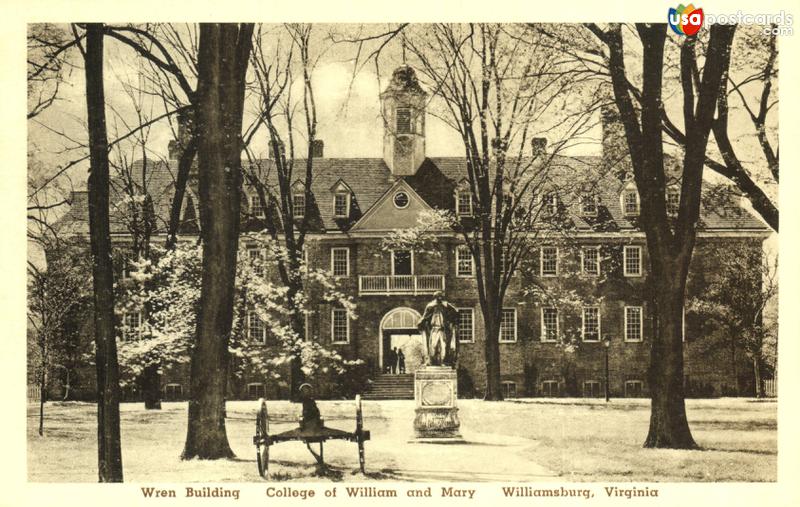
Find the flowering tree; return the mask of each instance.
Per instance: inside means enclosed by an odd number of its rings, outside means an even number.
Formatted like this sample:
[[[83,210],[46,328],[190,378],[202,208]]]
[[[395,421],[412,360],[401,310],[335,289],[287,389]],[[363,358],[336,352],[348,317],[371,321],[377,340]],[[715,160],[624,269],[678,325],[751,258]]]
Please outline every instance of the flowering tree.
[[[345,360],[336,352],[326,348],[317,340],[295,331],[291,320],[298,315],[303,320],[314,311],[309,299],[318,297],[327,302],[335,302],[347,311],[351,319],[356,319],[355,306],[351,299],[339,290],[333,278],[325,271],[309,269],[303,262],[299,267],[305,274],[307,291],[290,297],[286,286],[270,277],[288,253],[283,247],[264,234],[252,233],[245,236],[250,249],[257,249],[258,255],[241,256],[237,270],[232,336],[228,349],[231,374],[239,376],[246,372],[255,372],[283,385],[286,381],[287,366],[294,357],[299,357],[304,374],[310,378],[328,373],[341,375],[361,362]],[[193,344],[200,293],[202,246],[181,242],[173,249],[162,249],[153,245],[157,260],[142,259],[133,263],[129,276],[118,284],[120,299],[117,311],[123,324],[121,331],[120,359],[124,383],[130,383],[147,368],[156,365],[166,368],[188,363]],[[146,313],[139,313],[145,306],[150,310]]]

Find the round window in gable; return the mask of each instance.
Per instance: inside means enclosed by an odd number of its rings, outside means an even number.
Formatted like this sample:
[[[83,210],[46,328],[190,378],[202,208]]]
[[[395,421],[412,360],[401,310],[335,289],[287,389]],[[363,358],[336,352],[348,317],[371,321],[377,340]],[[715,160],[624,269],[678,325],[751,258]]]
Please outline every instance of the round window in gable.
[[[407,193],[403,191],[398,191],[400,192],[395,193],[393,200],[396,207],[400,209],[403,209],[407,207],[409,203],[409,197]]]

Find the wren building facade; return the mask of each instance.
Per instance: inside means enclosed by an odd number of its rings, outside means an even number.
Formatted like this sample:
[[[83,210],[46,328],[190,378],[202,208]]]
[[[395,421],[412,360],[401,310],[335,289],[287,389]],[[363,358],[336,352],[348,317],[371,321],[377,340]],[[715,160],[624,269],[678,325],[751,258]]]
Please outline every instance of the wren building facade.
[[[485,385],[484,324],[477,291],[474,262],[459,233],[443,231],[434,243],[437,253],[385,248],[384,238],[395,230],[415,227],[422,212],[445,209],[466,220],[474,213],[465,158],[426,156],[426,104],[428,97],[409,66],[396,69],[388,86],[379,96],[385,126],[382,158],[326,158],[322,141],[314,146],[312,206],[306,206],[301,180],[294,182],[295,214],[313,213],[305,252],[309,265],[327,268],[357,305],[357,320],[350,320],[345,310],[320,300],[306,322],[306,335],[336,350],[344,357],[364,360],[368,381],[363,387],[380,385],[387,372],[387,355],[391,348],[404,351],[407,375],[423,363],[424,340],[417,327],[421,312],[438,290],[459,310],[459,396],[480,396]],[[637,225],[640,201],[628,171],[598,171],[607,163],[608,153],[602,156],[552,157],[560,168],[561,188],[569,188],[569,174],[599,174],[587,199],[573,199],[554,191],[543,195],[542,205],[562,208],[572,225],[569,242],[549,242],[544,238],[512,278],[504,303],[500,333],[501,376],[506,397],[571,396],[602,396],[607,385],[612,396],[647,397],[647,376],[654,314],[648,296],[648,254],[644,235]],[[714,395],[752,392],[752,371],[743,353],[711,346],[713,333],[687,315],[684,330],[686,388]],[[705,264],[705,252],[720,248],[761,250],[768,229],[737,203],[703,210],[691,272],[715,268]],[[165,225],[178,155],[172,152],[169,164],[154,164],[152,190],[157,228]],[[586,303],[561,306],[531,296],[533,285],[565,287],[587,292]],[[231,397],[285,397],[288,393],[255,376],[234,380]],[[255,191],[244,187],[243,229],[260,230],[267,215]],[[165,398],[185,398],[190,383],[180,368],[161,377]],[[85,197],[77,192],[68,219],[86,221]],[[196,182],[191,179],[183,212],[190,218],[196,216]],[[247,330],[255,340],[264,333],[263,323],[249,315]],[[531,144],[531,157],[547,152],[546,140],[536,138]],[[668,206],[678,206],[677,187],[669,187]],[[118,227],[115,242],[124,245],[125,231]],[[615,131],[604,116],[604,137]],[[187,225],[182,236],[196,237],[196,231]],[[125,316],[135,326],[136,315]]]

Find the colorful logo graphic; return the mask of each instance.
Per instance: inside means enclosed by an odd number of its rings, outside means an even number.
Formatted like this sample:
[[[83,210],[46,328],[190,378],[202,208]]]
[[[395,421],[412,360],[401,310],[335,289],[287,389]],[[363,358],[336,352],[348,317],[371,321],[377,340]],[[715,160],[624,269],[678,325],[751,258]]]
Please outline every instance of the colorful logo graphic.
[[[704,14],[702,9],[696,9],[691,3],[687,6],[681,4],[676,8],[670,8],[668,12],[668,21],[670,26],[677,35],[693,36],[699,31],[703,24],[704,18]]]

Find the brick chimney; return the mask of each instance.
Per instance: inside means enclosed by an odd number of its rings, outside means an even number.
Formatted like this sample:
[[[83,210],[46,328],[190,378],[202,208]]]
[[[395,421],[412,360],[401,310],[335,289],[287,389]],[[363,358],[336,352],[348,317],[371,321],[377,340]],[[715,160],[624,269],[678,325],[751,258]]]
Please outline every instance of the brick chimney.
[[[190,109],[186,109],[179,112],[177,120],[178,126],[177,139],[171,140],[168,144],[168,152],[170,160],[178,160],[186,146],[187,146],[193,133],[193,111]]]
[[[312,158],[324,158],[324,141],[320,139],[315,139],[312,144]]]
[[[283,141],[270,140],[268,144],[269,145],[268,152],[268,159],[274,159],[275,155],[275,148],[277,142],[278,149],[281,154],[285,156],[285,146]]]
[[[547,139],[544,137],[535,137],[531,139],[531,143],[532,155],[535,158],[540,156],[546,153],[547,145]]]
[[[630,174],[630,165],[629,150],[625,133],[614,98],[613,92],[608,84],[601,89],[604,99],[601,109],[602,143],[602,151],[603,165],[621,180],[627,179]]]

